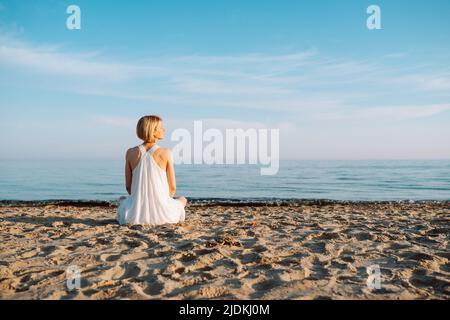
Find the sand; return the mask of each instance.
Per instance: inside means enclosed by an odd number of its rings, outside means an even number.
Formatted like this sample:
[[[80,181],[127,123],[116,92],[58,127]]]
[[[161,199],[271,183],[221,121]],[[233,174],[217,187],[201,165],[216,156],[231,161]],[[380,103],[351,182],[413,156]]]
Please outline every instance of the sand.
[[[449,247],[450,203],[304,203],[278,206],[191,205],[186,209],[187,221],[181,224],[158,226],[120,226],[115,221],[115,207],[50,205],[36,206],[0,206],[0,299],[450,299],[450,252]],[[381,273],[379,289],[367,287],[367,266],[378,265]],[[80,289],[70,290],[66,283],[68,266],[76,266],[80,273]]]

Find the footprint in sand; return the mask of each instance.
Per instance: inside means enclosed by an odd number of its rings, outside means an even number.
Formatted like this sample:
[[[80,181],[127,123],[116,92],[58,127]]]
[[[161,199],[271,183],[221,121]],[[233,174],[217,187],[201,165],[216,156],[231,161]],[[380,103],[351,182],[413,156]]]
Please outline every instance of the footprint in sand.
[[[113,254],[105,253],[100,255],[100,260],[104,262],[113,262],[119,260],[122,256],[122,254]]]
[[[339,233],[335,232],[323,232],[323,233],[316,237],[315,239],[322,240],[327,240],[340,239],[341,237],[341,235]]]
[[[147,243],[141,240],[133,239],[125,239],[121,242],[124,244],[129,247],[135,249],[137,248],[142,249],[147,249],[148,247]]]
[[[369,232],[359,232],[354,235],[358,241],[372,240],[376,240],[377,238],[377,236],[376,235]]]
[[[195,254],[199,256],[209,254],[215,252],[217,252],[217,249],[213,248],[214,249],[199,249],[194,251]]]
[[[124,273],[120,278],[121,280],[131,278],[133,279],[138,277],[145,271],[146,267],[145,262],[141,261],[137,262],[126,262],[124,265],[125,272]]]
[[[283,282],[279,280],[275,279],[266,279],[252,285],[252,287],[255,291],[255,292],[252,296],[252,298],[259,298],[262,296],[268,291],[274,288],[283,284]]]
[[[56,246],[48,246],[40,248],[40,250],[43,254],[44,255],[48,255],[52,253],[56,250]]]
[[[178,254],[174,256],[174,259],[178,260],[182,262],[189,262],[193,261],[197,259],[197,257],[194,253],[188,252],[189,253],[184,253]]]
[[[188,241],[186,242],[178,243],[175,245],[175,249],[180,250],[189,250],[193,249],[194,245],[193,245],[192,241]]]
[[[417,261],[422,261],[433,260],[433,256],[430,255],[426,253],[420,252],[403,252],[399,254],[399,256],[405,259],[407,259]]]
[[[249,253],[237,255],[241,263],[244,264],[259,263],[262,259],[261,255],[257,253],[251,252]]]
[[[40,252],[36,249],[32,249],[32,250],[27,251],[21,254],[20,257],[21,258],[25,258],[25,259],[34,257],[38,255],[39,253]]]
[[[433,288],[433,290],[444,291],[449,291],[450,283],[448,280],[441,277],[435,276],[434,273],[430,273],[423,269],[413,270],[411,277],[409,278],[409,282],[414,286],[421,288]]]
[[[288,283],[289,282],[294,281],[301,280],[310,275],[304,270],[287,270],[289,271],[285,271],[279,275],[280,279],[283,281]]]
[[[311,242],[307,243],[302,244],[312,252],[315,253],[324,254],[327,252],[326,247],[326,242]]]
[[[44,271],[30,272],[26,274],[20,278],[20,287],[16,291],[24,291],[28,290],[32,286],[38,285],[44,286],[44,285],[52,282],[57,277],[65,274],[65,270],[46,270]]]
[[[43,256],[53,257],[54,256],[63,256],[71,252],[72,251],[67,249],[71,247],[63,246],[47,246],[40,249],[40,250]]]
[[[133,262],[117,263],[112,267],[102,273],[98,278],[105,280],[115,280],[134,279],[140,276],[145,272],[146,266],[144,261],[139,261],[137,262]]]
[[[152,274],[150,274],[145,278],[145,282],[146,286],[143,291],[144,293],[152,296],[160,294],[164,288],[164,283],[158,280],[158,277]]]
[[[397,242],[393,242],[389,244],[388,248],[393,250],[397,250],[409,248],[413,245],[410,242],[406,241],[399,241]]]
[[[124,274],[125,272],[124,268],[119,264],[117,264],[103,272],[99,275],[99,278],[103,280],[119,280]]]

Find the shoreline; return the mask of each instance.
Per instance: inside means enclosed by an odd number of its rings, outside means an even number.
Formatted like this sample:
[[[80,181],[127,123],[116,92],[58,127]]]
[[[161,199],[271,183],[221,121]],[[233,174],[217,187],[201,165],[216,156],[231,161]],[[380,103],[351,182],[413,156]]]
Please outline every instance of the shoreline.
[[[450,208],[450,200],[434,200],[432,199],[418,200],[405,199],[401,200],[346,200],[324,199],[281,198],[244,198],[240,199],[230,198],[194,198],[188,197],[189,205],[198,206],[232,206],[241,207],[252,206],[256,207],[265,206],[292,206],[315,205],[375,205],[412,204],[425,204],[448,205]],[[109,207],[117,208],[118,200],[99,200],[67,199],[49,199],[47,200],[0,200],[0,207],[39,207],[51,205],[79,207],[100,207],[102,208]]]

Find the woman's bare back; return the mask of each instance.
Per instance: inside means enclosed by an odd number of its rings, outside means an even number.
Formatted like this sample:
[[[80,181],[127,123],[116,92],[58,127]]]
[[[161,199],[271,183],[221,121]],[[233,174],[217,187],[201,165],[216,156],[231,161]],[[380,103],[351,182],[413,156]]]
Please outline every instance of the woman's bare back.
[[[168,157],[167,158],[168,152],[169,151],[165,148],[159,148],[153,152],[152,156],[155,161],[160,168],[165,171],[167,167]],[[140,147],[135,147],[128,149],[126,156],[128,162],[132,171],[134,170],[139,163],[141,159],[140,158],[141,154],[139,148]],[[146,149],[147,151],[150,149]]]
[[[166,148],[162,148],[158,146],[158,147],[151,155],[159,168],[165,172],[167,177],[169,188],[170,195],[172,198],[176,191],[176,184],[174,168],[173,163],[173,158],[170,149]],[[125,172],[126,180],[126,188],[129,194],[131,194],[132,175],[133,171],[137,166],[141,159],[141,153],[139,147],[129,148],[126,155],[126,168]],[[150,150],[150,148],[143,146],[146,151]],[[187,202],[183,199],[183,203]]]

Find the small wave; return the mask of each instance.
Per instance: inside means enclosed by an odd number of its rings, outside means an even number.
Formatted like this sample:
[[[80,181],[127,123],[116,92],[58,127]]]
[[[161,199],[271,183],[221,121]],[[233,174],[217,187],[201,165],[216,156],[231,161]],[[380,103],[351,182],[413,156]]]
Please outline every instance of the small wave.
[[[208,206],[233,206],[237,207],[244,206],[252,206],[256,207],[263,206],[289,206],[312,205],[352,204],[391,204],[395,203],[424,204],[441,204],[450,205],[450,200],[412,200],[408,199],[402,200],[345,200],[323,199],[288,198],[200,198],[192,198],[188,197],[189,203],[193,205]],[[27,201],[21,200],[0,200],[0,207],[35,207],[51,205],[64,206],[87,207],[116,207],[118,204],[118,199],[109,201],[101,200],[50,200],[31,200]]]
[[[51,205],[65,206],[86,207],[110,207],[115,205],[114,201],[92,200],[54,200],[51,199],[47,200],[0,200],[0,207],[37,207]]]

